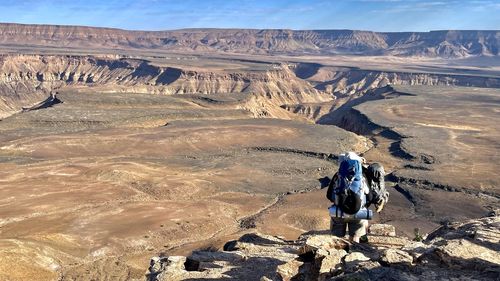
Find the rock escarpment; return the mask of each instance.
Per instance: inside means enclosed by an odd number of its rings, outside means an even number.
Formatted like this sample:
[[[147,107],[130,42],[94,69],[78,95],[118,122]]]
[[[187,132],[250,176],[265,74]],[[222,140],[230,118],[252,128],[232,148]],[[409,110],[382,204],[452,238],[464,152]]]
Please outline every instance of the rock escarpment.
[[[223,251],[195,251],[189,257],[175,256],[161,256],[152,258],[145,280],[182,280],[217,279],[254,280],[498,280],[500,276],[500,233],[499,229],[500,217],[494,216],[460,223],[452,223],[445,225],[428,235],[424,241],[420,242],[396,236],[394,227],[387,225],[371,225],[367,243],[352,244],[345,240],[329,235],[327,231],[323,233],[305,233],[297,241],[288,241],[277,237],[254,233],[246,234],[237,240],[226,243]]]
[[[137,49],[191,51],[201,51],[243,53],[264,54],[337,54],[414,56],[435,57],[462,57],[486,55],[491,56],[499,56],[499,31],[448,30],[425,32],[380,32],[349,30],[336,30],[238,29],[189,29],[166,31],[132,31],[109,28],[100,28],[79,26],[36,25],[8,24],[2,23],[0,27],[0,44],[9,46],[16,45],[87,48],[106,49]]]
[[[296,63],[289,66],[295,73],[298,77],[307,81],[314,85],[316,89],[341,97],[365,92],[374,89],[384,87],[388,85],[417,85],[440,86],[460,86],[477,87],[500,88],[500,79],[498,76],[478,75],[470,75],[454,73],[434,73],[423,71],[392,71],[361,69],[353,67],[340,67],[324,66],[320,64],[312,63]]]
[[[0,117],[15,113],[24,107],[28,107],[45,99],[50,93],[62,88],[74,89],[84,87],[90,87],[99,92],[121,92],[163,94],[183,94],[196,93],[207,94],[240,93],[254,94],[249,104],[241,106],[250,110],[259,116],[266,116],[266,108],[272,104],[279,105],[288,103],[317,102],[332,100],[331,96],[315,89],[306,81],[299,79],[291,70],[284,66],[263,71],[247,72],[204,71],[158,66],[152,64],[145,60],[123,59],[108,57],[80,56],[10,55],[0,57]],[[288,114],[277,106],[274,110],[270,110],[267,115]],[[254,109],[255,105],[260,105],[264,108]]]
[[[308,88],[308,84],[299,79],[285,67],[279,67],[272,70],[256,72],[223,72],[197,71],[186,69],[156,66],[144,60],[105,58],[89,56],[65,56],[14,55],[0,57],[0,82],[7,84],[24,84],[36,88],[53,88],[64,85],[69,86],[87,85],[92,86],[106,85],[117,86],[116,91],[143,92],[162,94],[173,94],[196,93],[206,94],[244,92],[279,93],[289,92],[318,93],[314,88]],[[123,85],[126,89],[118,88]]]
[[[380,71],[358,70],[352,70],[350,71],[344,71],[334,72],[332,79],[318,84],[315,88],[342,96],[358,93],[390,85],[417,85],[440,86],[462,86],[479,87],[500,88],[500,78],[482,77],[478,77],[459,75],[435,74],[425,73],[392,72]]]
[[[376,71],[351,68],[324,67],[320,65],[304,63],[294,64],[267,64],[262,69],[254,71],[242,70],[215,70],[186,67],[157,65],[147,60],[124,58],[113,56],[18,55],[5,55],[0,57],[0,119],[45,100],[52,93],[64,88],[73,91],[89,87],[92,91],[105,93],[118,92],[158,94],[214,94],[243,93],[248,94],[248,101],[240,106],[251,112],[257,117],[293,118],[289,111],[301,113],[311,119],[316,119],[327,112],[330,108],[323,107],[324,103],[330,104],[336,97],[349,98],[353,95],[362,95],[369,90],[389,85],[455,85],[485,87],[500,87],[500,78],[495,77],[443,74]]]

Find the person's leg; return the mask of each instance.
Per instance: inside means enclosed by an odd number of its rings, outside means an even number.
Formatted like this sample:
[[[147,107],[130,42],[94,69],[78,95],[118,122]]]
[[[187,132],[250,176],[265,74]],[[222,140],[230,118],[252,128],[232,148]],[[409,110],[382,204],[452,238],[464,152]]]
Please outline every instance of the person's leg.
[[[335,218],[331,218],[330,224],[330,228],[331,234],[341,238],[345,237],[346,233],[347,224],[346,223],[343,219]]]
[[[359,239],[367,233],[367,229],[368,221],[366,220],[352,220],[348,222],[348,228],[349,236],[350,240],[354,242],[359,243]]]

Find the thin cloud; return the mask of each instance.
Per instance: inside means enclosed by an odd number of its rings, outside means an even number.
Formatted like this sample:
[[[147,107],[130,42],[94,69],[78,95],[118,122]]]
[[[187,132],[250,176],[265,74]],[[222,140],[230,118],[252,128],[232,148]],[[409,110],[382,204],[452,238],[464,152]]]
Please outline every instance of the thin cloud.
[[[449,2],[441,1],[422,1],[420,2],[414,2],[410,3],[406,2],[398,2],[403,4],[397,4],[393,6],[377,9],[372,10],[371,12],[380,13],[392,13],[413,12],[420,12],[431,11],[439,9],[449,9],[454,7],[457,5],[464,5],[466,1],[447,1]],[[385,0],[362,0],[365,1],[387,1]]]

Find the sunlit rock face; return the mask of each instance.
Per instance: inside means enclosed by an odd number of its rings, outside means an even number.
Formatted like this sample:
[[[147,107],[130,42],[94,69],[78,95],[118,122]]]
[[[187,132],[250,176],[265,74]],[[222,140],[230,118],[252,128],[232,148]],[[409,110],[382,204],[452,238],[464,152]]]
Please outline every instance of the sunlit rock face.
[[[213,52],[268,54],[326,54],[381,55],[458,58],[473,56],[499,56],[499,31],[447,31],[415,32],[393,32],[389,33],[379,32],[348,30],[300,30],[214,29],[195,29],[153,32],[141,31],[130,31],[118,29],[72,26],[0,24],[0,44],[7,44],[11,45],[24,44],[43,46],[71,48],[126,49]]]
[[[462,222],[442,227],[431,233],[425,241],[417,242],[403,237],[393,236],[381,229],[394,229],[392,225],[373,224],[368,235],[368,243],[352,244],[343,239],[332,236],[327,233],[308,233],[293,241],[257,233],[246,234],[236,241],[229,241],[224,251],[195,251],[189,257],[169,256],[154,257],[146,274],[146,280],[183,280],[201,278],[217,279],[226,278],[234,278],[240,280],[393,280],[418,280],[424,278],[433,278],[433,280],[448,280],[453,277],[470,280],[497,280],[500,275],[500,258],[498,242],[500,235],[498,228],[499,217],[490,217]]]

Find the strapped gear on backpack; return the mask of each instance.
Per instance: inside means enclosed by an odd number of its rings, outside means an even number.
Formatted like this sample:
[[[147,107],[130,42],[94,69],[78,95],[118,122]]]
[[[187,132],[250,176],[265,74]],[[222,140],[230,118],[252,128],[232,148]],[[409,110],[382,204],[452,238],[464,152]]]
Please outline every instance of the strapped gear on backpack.
[[[335,203],[335,205],[339,207],[342,212],[351,215],[356,214],[361,208],[365,206],[366,200],[366,183],[364,182],[362,165],[363,159],[354,153],[349,151],[348,153],[339,155],[339,168],[336,179],[336,187],[330,195]]]
[[[385,183],[384,179],[385,173],[384,169],[382,165],[378,163],[373,163],[364,170],[364,174],[368,184],[370,192],[368,204],[372,203],[377,206],[377,211],[379,212],[387,202],[389,198],[389,194],[385,187]]]

